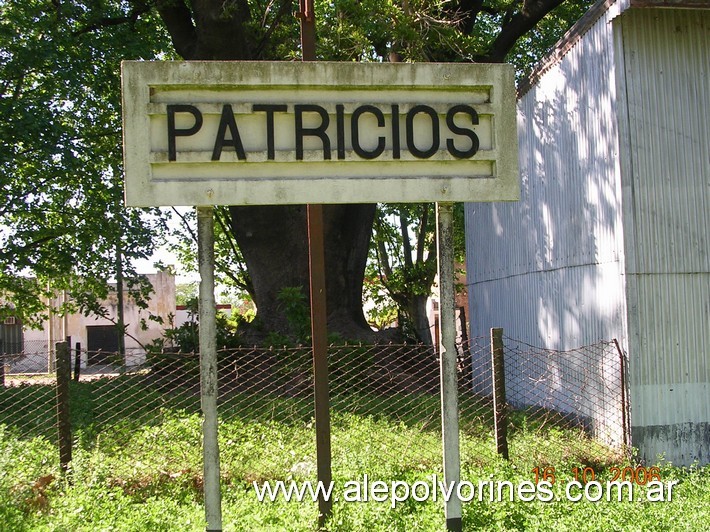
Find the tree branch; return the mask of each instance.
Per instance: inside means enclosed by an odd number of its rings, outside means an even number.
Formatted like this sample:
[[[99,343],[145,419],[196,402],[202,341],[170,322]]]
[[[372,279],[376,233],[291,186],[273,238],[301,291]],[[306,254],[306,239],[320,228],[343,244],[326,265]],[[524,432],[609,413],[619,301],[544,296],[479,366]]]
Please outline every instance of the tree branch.
[[[422,204],[423,212],[420,221],[419,234],[417,240],[417,245],[416,262],[421,264],[424,260],[424,254],[426,242],[427,229],[430,206],[430,204],[426,203]]]
[[[405,208],[400,208],[399,211],[400,223],[400,227],[402,239],[403,251],[403,258],[405,267],[412,267],[412,251],[408,227],[409,223],[409,219]]]
[[[378,263],[380,267],[382,271],[383,269],[385,278],[391,277],[393,272],[389,263],[388,256],[384,241],[382,238],[376,238],[377,247]],[[381,221],[379,215],[376,221],[377,227],[377,232],[382,233]]]
[[[45,236],[36,239],[13,250],[9,253],[4,251],[0,251],[0,261],[7,262],[11,260],[16,260],[17,257],[26,255],[29,251],[39,247],[46,243],[69,233],[69,229],[66,228],[60,231],[56,231]]]
[[[214,210],[215,218],[223,233],[227,238],[230,250],[235,256],[239,254],[235,243],[231,237],[231,233],[228,226],[232,221],[226,222],[225,219],[227,216],[225,207],[219,207]]]
[[[275,30],[279,25],[283,16],[291,10],[293,4],[293,0],[283,0],[280,7],[273,20],[259,42],[254,53],[255,57],[260,57],[269,39]],[[265,25],[265,19],[263,25]]]
[[[251,43],[254,39],[252,35],[248,35],[249,22],[251,21],[251,13],[247,0],[191,0],[194,23],[197,34],[196,41],[197,47],[195,59],[218,60],[246,60],[253,59]]]
[[[185,229],[189,234],[192,240],[197,244],[197,236],[193,230],[185,217],[182,213],[174,207],[171,207],[172,211],[179,217]]]
[[[548,13],[564,2],[566,0],[525,0],[521,11],[512,15],[503,26],[500,32],[494,41],[485,57],[480,59],[490,62],[503,62],[507,54],[514,46],[517,40],[526,33],[535,27],[538,22]]]
[[[229,217],[227,208],[223,207],[219,207],[214,211],[216,220],[227,240],[231,253],[236,257],[240,255],[233,237],[233,233],[228,229],[231,224],[231,219],[225,219]],[[244,279],[240,279],[237,275],[233,273],[226,263],[222,263],[219,259],[220,270],[234,282],[236,286],[247,291],[253,298],[254,292],[252,283],[244,264],[240,263],[239,266],[245,273]]]
[[[478,15],[483,8],[483,0],[460,0],[457,7],[453,10],[454,20],[456,20],[460,31],[466,35],[470,35],[476,23]]]
[[[103,28],[121,25],[127,23],[135,23],[139,17],[152,9],[152,4],[143,2],[137,2],[135,7],[128,15],[120,17],[102,17],[92,24],[73,32],[72,36],[78,36],[96,31]],[[54,4],[59,10],[58,4]]]

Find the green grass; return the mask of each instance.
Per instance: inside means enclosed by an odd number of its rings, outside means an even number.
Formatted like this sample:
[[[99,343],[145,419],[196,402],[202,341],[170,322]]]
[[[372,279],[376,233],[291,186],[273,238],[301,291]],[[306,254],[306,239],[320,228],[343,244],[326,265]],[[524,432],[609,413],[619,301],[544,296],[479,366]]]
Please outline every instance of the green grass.
[[[136,395],[136,377],[114,382],[81,383],[72,387],[72,412],[75,440],[71,474],[64,479],[60,473],[51,422],[51,408],[28,426],[27,412],[7,405],[21,405],[23,400],[46,398],[37,386],[1,390],[0,401],[4,422],[0,426],[0,530],[40,530],[204,530],[200,438],[199,399],[190,387],[153,391],[145,385]],[[575,431],[563,429],[520,413],[512,417],[516,427],[510,438],[511,461],[499,459],[492,444],[489,416],[479,411],[475,401],[462,409],[461,478],[472,482],[508,480],[516,485],[534,479],[533,468],[555,467],[555,502],[479,502],[463,503],[465,529],[508,530],[704,530],[710,520],[710,468],[659,467],[662,481],[678,480],[671,502],[647,503],[640,487],[634,502],[571,502],[564,500],[563,486],[572,478],[574,467],[591,466],[599,478],[608,479],[613,466],[629,465],[625,458]],[[220,440],[224,530],[316,530],[317,504],[310,502],[258,502],[252,483],[279,480],[315,480],[315,449],[311,399],[231,393],[222,398]],[[336,492],[342,500],[346,483],[367,476],[372,480],[428,481],[435,474],[441,476],[441,449],[436,396],[379,398],[355,393],[333,398],[332,434],[333,470]],[[409,501],[391,508],[389,502],[335,502],[328,529],[341,531],[442,530],[443,514],[441,501]],[[97,390],[102,390],[101,401],[95,400]]]

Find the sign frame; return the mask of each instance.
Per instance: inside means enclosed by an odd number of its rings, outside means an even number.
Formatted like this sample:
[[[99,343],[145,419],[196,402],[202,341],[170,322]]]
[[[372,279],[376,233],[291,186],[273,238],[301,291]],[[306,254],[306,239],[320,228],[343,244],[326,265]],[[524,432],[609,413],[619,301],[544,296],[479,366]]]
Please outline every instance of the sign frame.
[[[210,205],[260,205],[324,203],[511,201],[519,199],[516,108],[513,66],[504,64],[402,63],[397,64],[316,62],[126,61],[122,63],[123,135],[127,206]],[[239,159],[232,132],[222,130],[219,160],[212,161],[213,148],[190,149],[190,131],[198,119],[182,111],[182,123],[170,149],[167,106],[172,105],[173,121],[175,112],[191,105],[212,118],[211,126],[196,134],[220,136],[215,125],[227,105],[235,114],[235,123],[248,114],[254,122],[253,107],[275,104],[288,106],[283,116],[257,111],[263,130],[275,116],[286,123],[295,119],[297,106],[315,105],[327,110],[330,121],[328,132],[331,156],[327,161],[325,141],[315,137],[305,139],[317,148],[279,150],[274,156],[261,149],[255,153],[246,148],[246,161]],[[468,137],[452,132],[446,140],[441,133],[436,152],[424,158],[416,146],[428,148],[432,140],[404,130],[411,125],[438,121],[442,132],[446,132],[447,113],[456,105],[471,106],[482,120],[476,125],[467,124],[469,129],[482,133],[481,147],[471,157],[457,158],[445,144],[450,141],[465,150]],[[387,125],[369,126],[383,138],[387,137],[388,148],[378,157],[365,159],[349,146],[339,146],[353,139],[353,112],[359,112],[360,120],[378,119],[373,107],[386,114]],[[401,148],[393,149],[395,115],[398,119]],[[246,145],[256,137],[247,128],[238,132]],[[472,119],[464,113],[451,119],[458,125]],[[301,134],[316,137],[311,131],[318,128],[302,126]],[[426,109],[434,109],[439,119],[427,115]],[[342,142],[338,136],[342,128],[346,129]]]

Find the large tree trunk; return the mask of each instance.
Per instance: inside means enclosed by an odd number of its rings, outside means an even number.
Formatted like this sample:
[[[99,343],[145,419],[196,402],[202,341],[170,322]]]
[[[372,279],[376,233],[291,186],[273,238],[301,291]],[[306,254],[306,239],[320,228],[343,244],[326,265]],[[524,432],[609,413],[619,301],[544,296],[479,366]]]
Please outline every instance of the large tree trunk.
[[[305,295],[309,294],[309,280],[306,207],[300,206],[264,206],[230,207],[234,234],[246,262],[254,290],[255,303],[260,321],[268,331],[287,333],[290,329],[282,305],[277,296],[283,287],[301,287]],[[349,339],[371,339],[373,334],[364,317],[362,307],[362,286],[371,230],[375,211],[375,204],[355,204],[351,205],[328,205],[324,210],[325,254],[327,307],[329,330]]]
[[[267,331],[288,332],[288,324],[277,297],[283,287],[302,287],[304,294],[309,294],[306,206],[230,206],[233,223],[233,233],[246,262],[253,287],[258,316]],[[362,285],[375,209],[375,205],[327,206],[324,212],[327,307],[329,330],[348,338],[368,338],[373,335],[362,312]],[[186,59],[221,60],[238,60],[259,59],[260,40],[250,33],[248,24],[252,16],[247,0],[234,0],[228,3],[221,0],[159,0],[156,6],[171,35],[176,51]],[[276,16],[276,22],[290,9],[290,3],[284,1]]]
[[[413,327],[420,341],[427,345],[433,345],[433,338],[427,314],[426,307],[428,296],[424,295],[414,295],[408,302],[407,307],[407,311]]]

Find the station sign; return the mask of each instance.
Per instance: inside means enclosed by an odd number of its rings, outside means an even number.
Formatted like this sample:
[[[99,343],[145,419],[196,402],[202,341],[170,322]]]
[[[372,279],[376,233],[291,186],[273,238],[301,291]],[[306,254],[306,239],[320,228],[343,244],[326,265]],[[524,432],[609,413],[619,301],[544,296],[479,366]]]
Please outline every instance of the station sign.
[[[161,62],[127,61],[122,63],[123,127],[127,206],[208,205],[246,205],[324,203],[502,201],[519,199],[514,71],[509,64],[400,64],[305,62]]]

